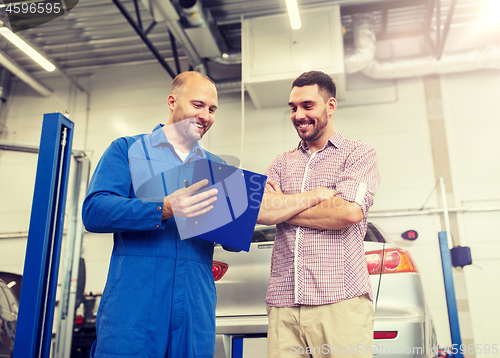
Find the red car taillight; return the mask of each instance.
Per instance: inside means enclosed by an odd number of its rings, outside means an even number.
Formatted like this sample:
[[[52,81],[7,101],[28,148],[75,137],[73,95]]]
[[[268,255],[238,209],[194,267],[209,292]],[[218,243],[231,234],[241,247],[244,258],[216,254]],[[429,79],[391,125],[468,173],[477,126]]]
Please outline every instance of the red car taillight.
[[[228,269],[228,265],[224,263],[216,261],[214,261],[213,264],[213,271],[214,281],[217,281],[221,279],[224,275]]]
[[[376,331],[375,330],[373,339],[392,339],[396,338],[397,334],[397,331]]]
[[[383,250],[381,250],[366,252],[366,256],[367,266],[369,274],[391,273],[410,272],[418,272],[408,252],[403,249],[386,249],[385,251],[384,258],[382,258]]]
[[[83,324],[84,322],[84,317],[80,315],[76,315],[75,317],[75,321],[74,324],[79,325]]]

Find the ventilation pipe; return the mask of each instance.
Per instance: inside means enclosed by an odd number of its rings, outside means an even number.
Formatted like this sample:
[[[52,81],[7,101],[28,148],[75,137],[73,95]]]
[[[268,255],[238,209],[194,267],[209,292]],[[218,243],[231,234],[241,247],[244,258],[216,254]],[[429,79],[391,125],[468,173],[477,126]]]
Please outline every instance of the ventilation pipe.
[[[203,8],[198,0],[179,0],[179,5],[181,10],[181,14],[185,19],[188,23],[190,27],[198,27],[207,26],[206,18],[204,15]]]
[[[156,22],[165,22],[168,28],[177,41],[182,44],[182,46],[191,64],[195,70],[204,74],[207,73],[206,68],[200,56],[186,34],[181,24],[180,17],[173,5],[169,0],[141,0],[145,7],[149,10],[151,15]]]
[[[185,25],[184,29],[191,42],[197,50],[201,57],[213,59],[217,59],[222,58],[223,54],[227,54],[227,48],[223,38],[220,34],[212,17],[209,11],[204,10],[200,0],[178,0],[178,8]]]
[[[357,14],[353,15],[353,27],[355,51],[349,54],[346,54],[344,59],[345,71],[349,74],[358,72],[365,68],[375,58],[376,44],[376,39],[373,22],[373,16],[370,12],[365,14]]]
[[[373,18],[372,14],[357,14],[353,16],[355,50],[345,58],[345,67],[347,73],[354,73],[360,71],[367,76],[376,79],[392,79],[413,77],[430,75],[435,74],[445,74],[463,72],[484,69],[500,69],[500,46],[488,46],[462,53],[450,55],[443,55],[439,61],[432,56],[410,59],[391,61],[379,61],[375,59],[376,36],[374,31]]]
[[[225,61],[224,54],[228,53],[226,46],[222,37],[217,30],[215,23],[209,12],[204,10],[199,0],[180,0],[173,4],[168,0],[141,0],[144,5],[150,12],[153,18],[157,22],[165,22],[170,31],[175,38],[182,46],[188,57],[191,64],[196,71],[207,74],[207,69],[202,58],[209,58],[214,61]]]
[[[444,56],[439,60],[431,56],[407,60],[388,62],[371,61],[363,70],[363,74],[375,79],[391,79],[430,75],[433,74],[446,74],[464,72],[485,69],[500,69],[500,47],[496,46],[484,47],[464,53]]]
[[[376,45],[376,38],[372,13],[353,14],[354,50],[350,53],[346,53],[344,60],[345,72],[350,74],[362,71],[364,75],[374,79],[393,79],[415,77],[436,74],[443,74],[463,72],[484,69],[500,69],[500,46],[487,46],[459,54],[445,55],[439,60],[432,56],[392,61],[379,61],[375,59]],[[211,59],[220,64],[229,65],[241,63],[241,53],[231,55],[227,58]],[[227,92],[240,91],[236,83],[230,85],[224,84],[221,88]]]

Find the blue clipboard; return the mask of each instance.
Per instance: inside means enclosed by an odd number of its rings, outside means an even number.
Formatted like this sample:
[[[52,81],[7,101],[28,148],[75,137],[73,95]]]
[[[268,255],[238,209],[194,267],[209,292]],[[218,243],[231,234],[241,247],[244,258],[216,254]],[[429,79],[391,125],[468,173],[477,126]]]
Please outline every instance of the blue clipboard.
[[[267,176],[232,166],[205,159],[201,159],[193,162],[192,174],[190,183],[192,184],[204,179],[208,179],[210,184],[200,189],[199,193],[214,188],[218,189],[217,199],[214,203],[214,208],[202,215],[192,218],[187,218],[179,231],[182,240],[194,237],[214,242],[244,251],[249,251],[254,229],[260,208],[266,182]]]

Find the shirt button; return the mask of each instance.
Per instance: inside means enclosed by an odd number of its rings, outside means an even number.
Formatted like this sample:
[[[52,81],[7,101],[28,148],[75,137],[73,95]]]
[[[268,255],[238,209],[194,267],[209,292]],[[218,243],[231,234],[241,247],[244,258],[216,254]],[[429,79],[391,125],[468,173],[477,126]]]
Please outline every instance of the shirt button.
[[[161,206],[159,206],[158,205],[157,210],[162,210]]]
[[[159,225],[156,225],[156,228],[159,228]]]

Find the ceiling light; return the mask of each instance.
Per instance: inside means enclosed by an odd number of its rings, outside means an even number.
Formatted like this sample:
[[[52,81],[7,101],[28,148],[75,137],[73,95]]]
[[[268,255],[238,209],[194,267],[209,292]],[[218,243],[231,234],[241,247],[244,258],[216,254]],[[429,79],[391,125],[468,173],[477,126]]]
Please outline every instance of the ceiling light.
[[[292,29],[300,29],[301,25],[301,23],[297,2],[297,0],[286,0],[286,4],[289,17]]]
[[[490,0],[489,5],[487,10],[487,14],[483,21],[485,25],[496,25],[500,23],[500,2],[497,0]]]
[[[9,29],[6,27],[0,27],[0,34],[1,34],[21,50],[35,61],[40,65],[46,70],[50,72],[55,71],[56,67],[35,50]]]

